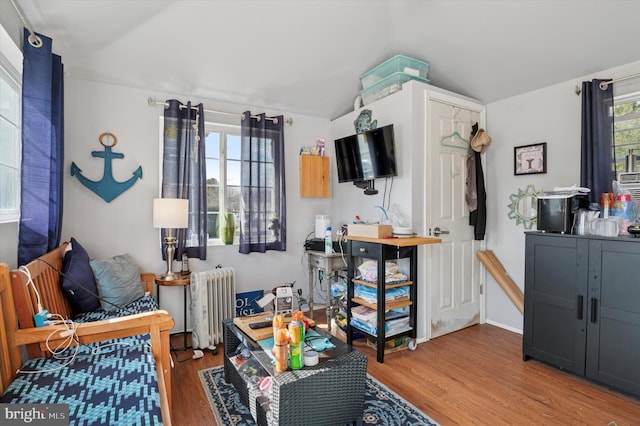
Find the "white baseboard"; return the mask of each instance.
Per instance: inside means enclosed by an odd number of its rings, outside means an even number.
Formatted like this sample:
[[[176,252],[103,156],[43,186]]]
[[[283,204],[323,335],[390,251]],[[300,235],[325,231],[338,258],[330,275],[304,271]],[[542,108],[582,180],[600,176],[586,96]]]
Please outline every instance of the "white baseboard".
[[[494,321],[490,320],[486,320],[486,324],[492,325],[497,327],[502,328],[515,333],[522,334],[523,334],[523,330],[519,329]]]
[[[522,335],[523,331],[519,329],[494,321],[490,320],[486,320],[485,323],[494,326]],[[426,337],[421,337],[423,338],[418,338],[416,339],[416,343],[423,343],[429,341],[430,339]]]

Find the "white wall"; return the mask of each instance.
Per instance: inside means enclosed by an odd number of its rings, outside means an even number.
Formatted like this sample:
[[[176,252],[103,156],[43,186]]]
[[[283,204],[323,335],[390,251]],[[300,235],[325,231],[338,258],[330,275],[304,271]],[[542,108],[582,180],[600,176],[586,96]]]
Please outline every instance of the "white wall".
[[[166,269],[161,256],[158,230],[152,227],[152,199],[159,195],[159,165],[160,161],[159,118],[163,112],[161,106],[148,107],[147,102],[149,95],[159,100],[176,98],[186,102],[187,98],[123,87],[67,79],[65,83],[65,155],[63,241],[75,236],[94,258],[104,258],[127,252],[133,256],[142,270],[160,273]],[[245,255],[239,254],[237,245],[208,247],[207,261],[190,260],[191,269],[196,271],[211,268],[219,264],[236,268],[238,292],[260,289],[270,289],[285,282],[297,281],[295,288],[302,288],[306,297],[308,285],[303,243],[308,233],[314,230],[315,214],[329,214],[330,199],[300,198],[298,153],[301,146],[314,144],[317,138],[329,139],[329,121],[321,119],[284,112],[285,117],[293,118],[293,126],[287,125],[285,130],[287,207],[287,251]],[[73,161],[81,168],[84,175],[94,180],[101,179],[103,168],[103,159],[91,158],[91,150],[103,151],[97,139],[102,132],[113,132],[119,140],[114,150],[125,155],[124,160],[113,160],[114,178],[119,181],[127,179],[139,164],[143,168],[143,177],[127,191],[108,204],[70,175],[70,165]],[[162,307],[170,312],[176,320],[176,330],[182,330],[182,292],[180,288],[163,288]],[[204,100],[205,109],[238,112],[251,108],[222,104]],[[266,111],[267,115],[279,113],[274,111]]]
[[[617,78],[640,72],[640,61],[623,66],[548,87],[487,105],[487,130],[493,141],[486,155],[488,175],[487,180],[488,207],[487,248],[493,250],[513,280],[524,290],[524,227],[507,217],[510,201],[509,196],[532,184],[536,190],[551,190],[557,186],[579,185],[580,175],[581,111],[581,97],[575,94],[574,88],[582,82],[596,78]],[[519,331],[523,328],[523,318],[492,277],[487,273],[486,319],[490,322]],[[547,174],[513,176],[514,147],[547,141]],[[640,91],[640,79],[634,79],[614,84],[614,95]]]
[[[11,269],[17,268],[17,252],[18,230],[18,222],[11,222],[9,223],[4,223],[0,224],[0,241],[2,242],[0,245],[0,262],[8,264]]]
[[[328,153],[331,157],[331,170],[333,190],[332,195],[331,220],[333,229],[338,229],[340,225],[352,223],[357,215],[367,222],[375,222],[382,219],[381,210],[375,206],[382,206],[386,183],[387,187],[387,196],[386,200],[403,208],[407,218],[411,223],[412,189],[412,155],[415,151],[413,137],[413,116],[410,102],[413,92],[409,90],[404,90],[377,101],[372,105],[368,105],[331,121],[331,136]],[[376,120],[378,128],[391,124],[394,124],[394,131],[396,158],[398,175],[393,178],[393,187],[391,187],[391,179],[375,179],[375,185],[379,193],[375,195],[365,195],[362,189],[355,187],[352,182],[338,183],[334,140],[355,134],[354,122],[358,117],[362,109],[372,109],[372,120]],[[419,226],[422,218],[417,218],[413,226]]]

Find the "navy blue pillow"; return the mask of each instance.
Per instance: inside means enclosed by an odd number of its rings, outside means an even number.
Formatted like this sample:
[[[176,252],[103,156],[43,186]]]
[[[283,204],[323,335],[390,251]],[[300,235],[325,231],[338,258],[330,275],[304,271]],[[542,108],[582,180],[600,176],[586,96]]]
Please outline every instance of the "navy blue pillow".
[[[67,251],[64,256],[61,280],[61,285],[63,292],[69,301],[71,305],[74,315],[86,312],[90,312],[94,311],[100,307],[100,302],[97,296],[98,294],[95,278],[90,263],[90,257],[84,248],[73,238],[71,238],[71,250]]]

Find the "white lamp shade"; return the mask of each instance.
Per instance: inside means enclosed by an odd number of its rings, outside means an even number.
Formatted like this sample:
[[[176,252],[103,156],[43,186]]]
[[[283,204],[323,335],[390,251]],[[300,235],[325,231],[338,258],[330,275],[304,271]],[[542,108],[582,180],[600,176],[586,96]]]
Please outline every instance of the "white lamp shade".
[[[156,228],[170,228],[175,229],[188,227],[188,213],[189,203],[187,199],[163,198],[153,199],[153,226]]]

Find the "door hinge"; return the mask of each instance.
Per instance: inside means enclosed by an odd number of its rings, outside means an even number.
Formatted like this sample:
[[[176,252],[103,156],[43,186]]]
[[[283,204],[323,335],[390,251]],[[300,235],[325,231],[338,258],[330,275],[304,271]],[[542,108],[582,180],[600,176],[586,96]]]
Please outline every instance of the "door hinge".
[[[480,290],[479,292],[482,296],[483,292],[483,284],[480,284],[480,289],[478,290]]]

